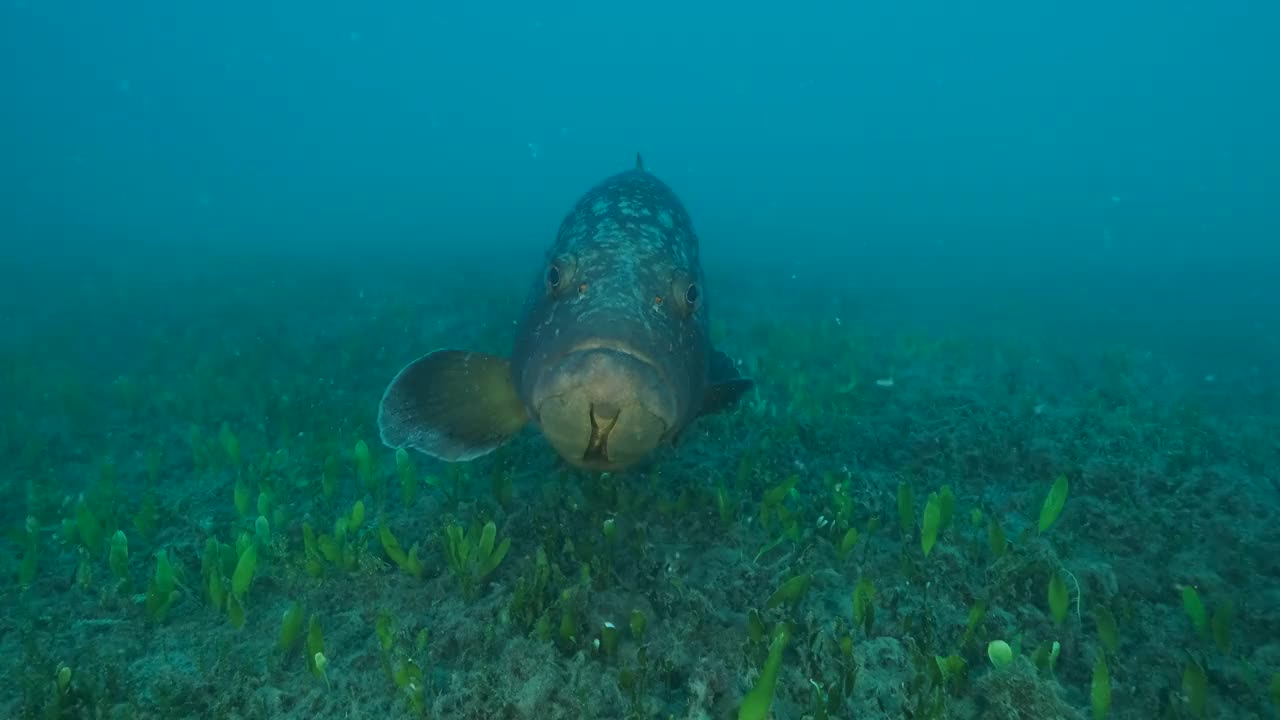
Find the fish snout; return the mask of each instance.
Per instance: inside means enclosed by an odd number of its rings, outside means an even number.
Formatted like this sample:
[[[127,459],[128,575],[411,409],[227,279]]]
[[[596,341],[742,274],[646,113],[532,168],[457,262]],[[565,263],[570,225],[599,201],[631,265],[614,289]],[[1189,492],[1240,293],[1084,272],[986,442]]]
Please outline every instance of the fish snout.
[[[557,451],[571,464],[591,470],[618,470],[639,462],[659,445],[676,422],[677,410],[675,394],[653,363],[624,350],[608,348],[590,348],[569,353],[543,375],[533,391],[533,404],[542,432]]]

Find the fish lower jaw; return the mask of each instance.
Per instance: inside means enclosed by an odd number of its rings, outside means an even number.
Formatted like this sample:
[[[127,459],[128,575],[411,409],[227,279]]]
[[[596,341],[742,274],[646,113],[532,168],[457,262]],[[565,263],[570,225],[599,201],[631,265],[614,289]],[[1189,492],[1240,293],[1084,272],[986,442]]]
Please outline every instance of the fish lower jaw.
[[[544,436],[566,462],[576,467],[594,471],[615,471],[627,468],[643,460],[666,438],[668,426],[666,422],[638,404],[619,406],[608,403],[595,404],[587,403],[585,412],[580,411],[582,404],[573,401],[561,402],[559,398],[553,398],[541,406],[538,423]]]
[[[615,469],[632,465],[641,460],[662,442],[677,416],[676,396],[657,367],[639,355],[594,343],[589,348],[565,354],[543,372],[531,394],[533,416],[548,440],[567,461],[577,466],[593,469]]]

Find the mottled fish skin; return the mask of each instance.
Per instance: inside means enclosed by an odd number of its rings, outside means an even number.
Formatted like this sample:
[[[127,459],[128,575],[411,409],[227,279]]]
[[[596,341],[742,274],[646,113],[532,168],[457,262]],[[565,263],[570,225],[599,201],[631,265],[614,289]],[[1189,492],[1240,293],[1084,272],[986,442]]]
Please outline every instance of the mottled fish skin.
[[[672,390],[677,404],[677,422],[666,430],[668,440],[697,416],[706,387],[711,348],[703,272],[698,258],[698,240],[688,213],[671,188],[639,166],[606,179],[587,192],[566,216],[528,295],[519,326],[512,361],[513,380],[522,400],[537,420],[532,394],[539,376],[571,351],[586,346],[618,347],[650,363]],[[548,277],[553,266],[561,281],[559,288],[552,287]],[[695,303],[685,302],[692,285]]]

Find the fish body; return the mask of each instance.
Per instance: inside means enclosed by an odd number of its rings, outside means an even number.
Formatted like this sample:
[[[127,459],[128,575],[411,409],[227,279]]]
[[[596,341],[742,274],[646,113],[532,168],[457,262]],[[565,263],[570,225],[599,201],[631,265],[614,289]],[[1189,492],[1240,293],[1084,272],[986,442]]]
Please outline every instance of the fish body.
[[[606,178],[582,196],[564,219],[527,295],[510,359],[452,349],[435,350],[405,367],[389,385],[380,406],[379,424],[383,442],[392,447],[409,447],[448,461],[464,461],[489,453],[532,421],[567,463],[590,471],[622,470],[643,461],[660,445],[671,443],[698,417],[733,405],[752,385],[710,341],[708,304],[697,239],[689,214],[672,190],[644,167],[638,156],[635,168]]]

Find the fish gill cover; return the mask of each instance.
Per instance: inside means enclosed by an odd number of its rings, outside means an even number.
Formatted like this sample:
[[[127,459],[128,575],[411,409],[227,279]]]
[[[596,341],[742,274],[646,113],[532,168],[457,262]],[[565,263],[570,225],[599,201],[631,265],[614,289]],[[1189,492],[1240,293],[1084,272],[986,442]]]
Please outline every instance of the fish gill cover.
[[[1271,9],[1257,3],[1053,5],[499,4],[73,5],[16,1],[0,7],[0,156],[0,525],[0,718],[1270,718],[1280,713],[1280,278],[1280,156]],[[423,356],[445,361],[397,396],[393,379]]]

